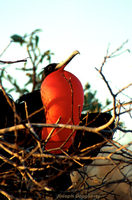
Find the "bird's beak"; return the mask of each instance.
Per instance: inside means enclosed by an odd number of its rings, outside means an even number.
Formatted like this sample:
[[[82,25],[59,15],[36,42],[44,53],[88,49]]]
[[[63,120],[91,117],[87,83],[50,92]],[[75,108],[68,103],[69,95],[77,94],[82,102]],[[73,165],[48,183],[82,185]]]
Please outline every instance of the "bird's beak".
[[[80,54],[80,52],[76,50],[77,51],[73,51],[73,53],[64,61],[63,61],[56,65],[55,70],[61,69],[65,69],[63,68],[78,54]]]

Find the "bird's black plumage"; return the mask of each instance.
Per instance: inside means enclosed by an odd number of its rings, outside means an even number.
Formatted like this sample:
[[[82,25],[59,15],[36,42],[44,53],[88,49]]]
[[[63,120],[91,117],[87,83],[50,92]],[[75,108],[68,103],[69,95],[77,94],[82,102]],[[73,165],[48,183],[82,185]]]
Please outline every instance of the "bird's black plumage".
[[[48,65],[44,68],[44,69],[42,73],[42,79],[43,81],[46,77],[47,76],[51,73],[57,70],[56,67],[58,64],[59,63],[53,63]]]

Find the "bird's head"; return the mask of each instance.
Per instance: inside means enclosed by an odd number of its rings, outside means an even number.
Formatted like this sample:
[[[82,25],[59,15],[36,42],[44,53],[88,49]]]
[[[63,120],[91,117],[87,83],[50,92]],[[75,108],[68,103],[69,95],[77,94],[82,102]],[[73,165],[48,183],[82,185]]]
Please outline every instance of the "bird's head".
[[[73,51],[73,53],[65,60],[59,63],[54,63],[47,65],[44,69],[42,73],[42,80],[44,80],[47,76],[53,72],[54,72],[58,70],[63,70],[68,63],[78,54],[80,54],[80,52],[76,50],[77,51]]]

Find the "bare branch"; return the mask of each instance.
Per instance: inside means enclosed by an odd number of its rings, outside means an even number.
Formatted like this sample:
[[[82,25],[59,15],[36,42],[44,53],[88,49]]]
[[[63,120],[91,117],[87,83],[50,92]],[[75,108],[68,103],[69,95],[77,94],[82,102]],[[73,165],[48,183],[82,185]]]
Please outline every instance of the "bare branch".
[[[27,62],[27,60],[28,58],[25,59],[13,61],[4,61],[0,60],[0,63],[5,64],[13,64],[21,62]]]

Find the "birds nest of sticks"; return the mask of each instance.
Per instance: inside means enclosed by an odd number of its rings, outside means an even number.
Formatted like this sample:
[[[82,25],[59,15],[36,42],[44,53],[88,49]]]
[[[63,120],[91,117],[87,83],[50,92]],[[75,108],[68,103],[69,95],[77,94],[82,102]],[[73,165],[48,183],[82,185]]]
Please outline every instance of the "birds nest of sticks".
[[[82,188],[77,188],[79,189],[75,191],[71,181],[70,174],[73,171],[77,171],[81,166],[88,165],[93,162],[92,158],[97,156],[100,151],[101,147],[105,145],[108,141],[104,138],[111,139],[113,134],[114,122],[103,131],[95,132],[95,127],[99,127],[107,123],[111,119],[111,115],[107,113],[100,113],[82,114],[80,121],[80,130],[78,129],[75,136],[74,140],[71,146],[65,152],[62,147],[60,149],[61,153],[57,154],[51,153],[54,151],[46,150],[45,147],[45,141],[41,139],[40,135],[43,127],[41,126],[43,121],[38,122],[38,112],[31,116],[34,123],[35,118],[36,118],[36,127],[26,121],[21,124],[15,125],[10,127],[14,122],[8,119],[6,128],[0,127],[1,136],[0,139],[0,179],[1,187],[0,191],[1,199],[16,199],[45,199],[48,197],[54,199],[56,199],[59,194],[75,195]],[[11,116],[11,115],[15,115],[13,110],[8,107],[8,101],[6,106],[3,110],[5,114],[2,119],[6,121],[7,113]],[[15,121],[18,121],[17,116]],[[75,129],[74,125],[72,129]],[[94,129],[88,129],[89,127]]]

